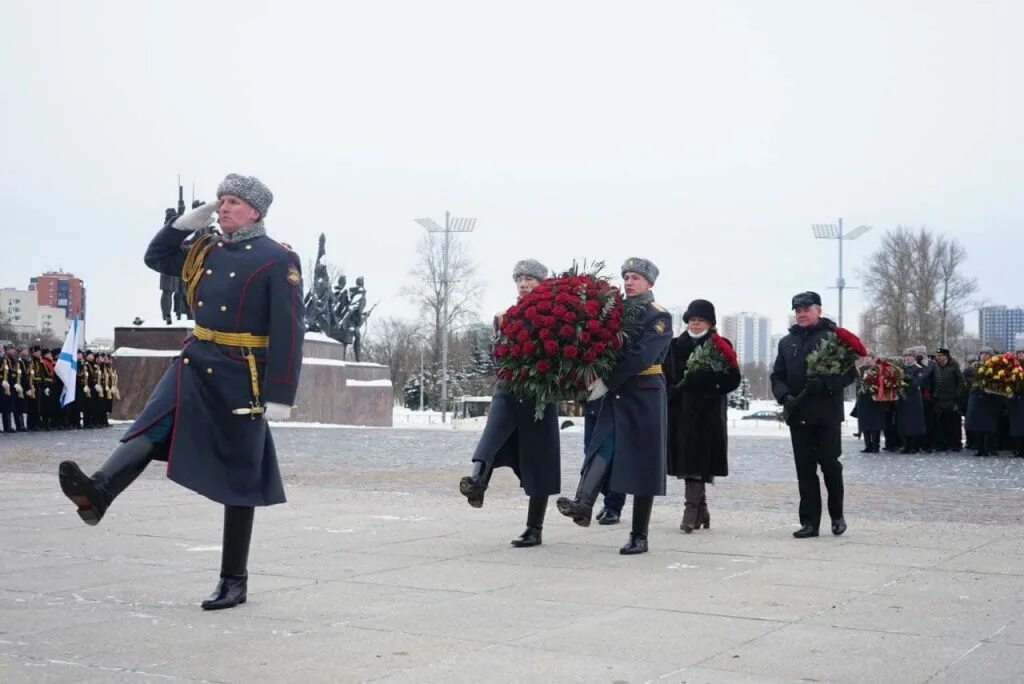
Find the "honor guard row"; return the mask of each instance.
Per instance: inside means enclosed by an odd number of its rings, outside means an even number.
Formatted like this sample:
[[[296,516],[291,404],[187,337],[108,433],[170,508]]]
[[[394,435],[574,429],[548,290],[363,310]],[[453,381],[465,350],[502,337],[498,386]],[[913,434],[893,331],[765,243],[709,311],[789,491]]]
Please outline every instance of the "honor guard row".
[[[0,361],[0,417],[4,434],[67,429],[109,427],[108,415],[113,409],[113,402],[120,399],[117,372],[109,355],[90,351],[79,351],[74,401],[62,407],[60,401],[65,386],[55,371],[55,360],[61,350],[8,344]]]

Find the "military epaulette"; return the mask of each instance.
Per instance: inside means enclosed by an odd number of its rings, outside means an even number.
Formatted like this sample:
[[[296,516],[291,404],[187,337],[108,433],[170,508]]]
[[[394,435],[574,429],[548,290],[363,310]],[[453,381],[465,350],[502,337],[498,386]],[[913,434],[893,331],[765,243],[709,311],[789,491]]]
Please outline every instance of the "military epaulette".
[[[278,241],[271,238],[270,239],[274,242],[290,252],[297,254],[294,249],[290,244],[283,242]]]
[[[660,312],[668,312],[667,308],[661,305],[655,301],[651,301],[651,306]]]

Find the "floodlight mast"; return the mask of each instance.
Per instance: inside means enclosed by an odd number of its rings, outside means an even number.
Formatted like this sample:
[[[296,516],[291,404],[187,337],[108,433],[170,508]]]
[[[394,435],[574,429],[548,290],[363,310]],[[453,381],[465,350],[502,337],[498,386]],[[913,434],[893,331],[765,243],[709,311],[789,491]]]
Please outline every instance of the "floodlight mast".
[[[448,341],[449,325],[449,296],[450,290],[449,267],[450,234],[454,232],[458,233],[471,232],[475,229],[477,218],[453,217],[446,210],[445,215],[445,224],[443,228],[430,218],[420,218],[414,220],[430,233],[444,233],[442,276],[442,289],[443,309],[441,334],[442,338],[442,375],[441,380],[442,386],[441,397],[442,423],[446,423],[446,418],[448,399],[448,389],[447,385],[449,345]],[[421,381],[421,398],[423,390]]]

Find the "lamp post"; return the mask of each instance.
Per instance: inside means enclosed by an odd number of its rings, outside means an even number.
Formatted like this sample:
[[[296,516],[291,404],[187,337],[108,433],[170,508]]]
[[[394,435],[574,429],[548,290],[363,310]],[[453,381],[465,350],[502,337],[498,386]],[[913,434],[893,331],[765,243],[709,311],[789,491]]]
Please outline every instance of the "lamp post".
[[[838,291],[838,325],[843,326],[843,290],[847,289],[843,273],[843,242],[855,240],[873,228],[872,226],[864,225],[859,226],[848,233],[843,233],[843,219],[839,218],[837,224],[812,224],[812,230],[815,238],[836,240],[838,244],[838,257],[839,269],[835,287]]]
[[[453,217],[446,210],[444,227],[440,226],[432,218],[419,218],[414,221],[420,225],[429,233],[444,233],[442,276],[443,304],[442,327],[442,394],[441,398],[442,418],[442,423],[446,422],[447,395],[449,311],[448,313],[450,285],[449,274],[449,261],[450,239],[451,233],[461,233],[472,232],[475,228],[477,218]]]

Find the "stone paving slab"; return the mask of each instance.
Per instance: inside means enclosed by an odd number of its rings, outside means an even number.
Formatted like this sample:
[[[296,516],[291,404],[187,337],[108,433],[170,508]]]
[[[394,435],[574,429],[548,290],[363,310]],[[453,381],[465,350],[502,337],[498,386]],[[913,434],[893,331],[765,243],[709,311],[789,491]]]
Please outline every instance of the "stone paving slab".
[[[290,430],[278,438],[289,480],[289,505],[258,511],[250,564],[250,602],[234,610],[206,614],[196,606],[217,582],[222,509],[176,486],[153,467],[119,500],[98,528],[85,527],[58,491],[54,474],[59,454],[49,452],[43,435],[0,441],[0,682],[11,682],[787,682],[800,681],[861,682],[1024,682],[1024,522],[1020,516],[1024,474],[1016,461],[977,464],[971,457],[907,460],[905,479],[892,455],[878,474],[857,479],[871,463],[848,469],[848,534],[794,540],[796,491],[783,440],[732,439],[736,460],[758,475],[724,478],[711,490],[712,528],[685,535],[677,529],[682,501],[679,482],[654,506],[650,554],[625,558],[616,552],[628,533],[629,507],[619,526],[578,528],[550,508],[541,548],[513,549],[507,542],[522,531],[526,501],[504,470],[496,476],[484,509],[470,509],[455,491],[463,466],[434,455],[412,470],[396,470],[402,461],[387,449],[430,446],[446,454],[473,441],[430,432],[391,438],[396,431],[376,431],[368,453],[322,456],[337,445],[358,443],[350,431],[308,431],[289,443]],[[1000,485],[959,491],[927,468],[944,468],[974,486],[997,472]],[[97,462],[111,442],[90,434],[82,443]]]

